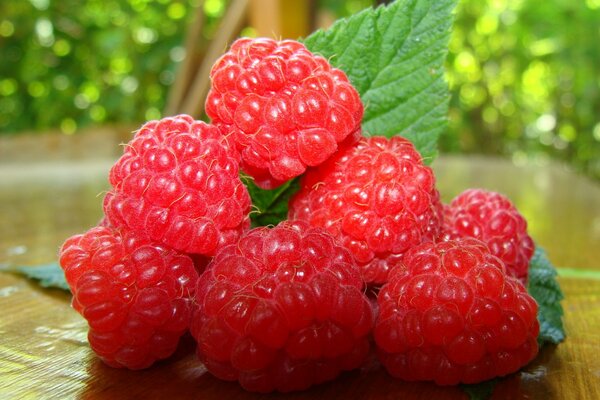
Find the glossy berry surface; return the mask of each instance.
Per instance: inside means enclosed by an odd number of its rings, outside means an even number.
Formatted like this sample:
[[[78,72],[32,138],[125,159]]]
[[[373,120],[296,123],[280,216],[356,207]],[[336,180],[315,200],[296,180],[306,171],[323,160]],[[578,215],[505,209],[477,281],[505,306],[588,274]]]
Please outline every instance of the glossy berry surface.
[[[347,250],[336,244],[330,235],[318,228],[309,228],[306,224],[287,221],[271,229],[264,227],[253,229],[242,236],[239,243],[222,248],[217,254],[200,279],[196,293],[196,304],[191,331],[198,343],[198,354],[208,370],[221,379],[238,381],[246,390],[260,392],[301,390],[336,377],[341,371],[357,368],[365,359],[369,351],[368,335],[372,327],[373,316],[371,306],[362,291],[363,285],[358,269]]]
[[[236,241],[241,232],[249,228],[250,197],[239,177],[238,162],[217,128],[200,121],[196,121],[185,114],[146,123],[126,146],[123,155],[111,169],[109,179],[114,189],[105,196],[104,211],[111,224],[117,227],[126,227],[177,250],[196,254],[212,255],[218,247]]]
[[[422,244],[408,251],[400,267],[391,272],[389,282],[382,287],[378,297],[379,313],[374,331],[380,361],[392,376],[411,381],[433,381],[441,385],[452,385],[460,383],[474,383],[515,372],[532,360],[537,355],[539,326],[536,316],[537,304],[518,280],[506,274],[503,262],[492,254],[485,244],[475,239],[462,239],[443,242]]]
[[[506,264],[507,272],[521,280],[524,285],[527,281],[529,263],[533,255],[535,248],[534,242],[527,232],[527,222],[507,197],[499,193],[477,189],[470,189],[457,196],[450,204],[444,207],[444,234],[446,238],[467,237],[477,238],[487,244],[493,254],[501,259]]]
[[[363,113],[363,107],[357,92],[341,70],[331,67],[327,60],[308,51],[302,43],[290,40],[279,41],[263,38],[254,39],[242,38],[234,42],[229,50],[214,65],[211,72],[211,88],[206,101],[206,113],[236,145],[241,154],[242,170],[252,176],[260,187],[269,189],[303,173],[307,167],[321,164],[337,150],[338,144],[359,129]]]
[[[98,226],[83,234],[73,236],[66,240],[60,251],[60,263],[73,296],[72,305],[89,323],[88,339],[91,347],[104,362],[111,366],[138,369],[146,368],[158,360],[169,357],[175,350],[180,338],[188,330],[191,314],[191,302],[198,276],[191,259],[187,256],[153,243],[129,231]]]
[[[345,147],[322,166],[308,171],[301,181],[301,188],[289,204],[289,218],[307,221],[311,225],[325,228],[337,238],[354,256],[361,268],[363,278],[369,283],[378,284],[386,282],[389,271],[396,265],[407,250],[438,235],[441,222],[441,205],[432,170],[423,164],[420,155],[409,140],[399,137],[388,139],[381,137],[362,138],[358,145]]]

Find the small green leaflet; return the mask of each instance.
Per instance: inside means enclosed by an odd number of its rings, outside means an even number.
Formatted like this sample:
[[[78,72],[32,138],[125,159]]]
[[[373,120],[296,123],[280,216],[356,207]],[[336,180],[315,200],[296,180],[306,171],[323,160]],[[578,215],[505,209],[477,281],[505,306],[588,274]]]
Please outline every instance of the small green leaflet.
[[[460,385],[461,389],[468,395],[470,400],[485,400],[489,399],[492,395],[496,385],[499,382],[498,377],[490,380],[476,384],[464,384]]]
[[[9,266],[4,265],[0,266],[0,271],[16,273],[24,276],[30,279],[38,281],[40,285],[44,287],[57,288],[65,290],[69,290],[69,287],[67,283],[62,269],[57,262],[33,266]]]
[[[449,89],[444,77],[444,66],[453,19],[452,15],[456,0],[427,1],[423,0],[398,0],[387,6],[367,9],[348,18],[339,20],[326,30],[320,30],[307,37],[304,42],[308,49],[329,59],[334,66],[344,71],[361,96],[365,109],[362,127],[365,135],[382,135],[387,137],[401,135],[411,140],[427,162],[431,162],[436,154],[437,141],[440,134],[446,127],[449,96]]]
[[[287,219],[288,206],[288,202],[293,194],[299,189],[299,183],[297,178],[289,181],[275,189],[271,190],[262,189],[255,185],[253,181],[249,178],[244,177],[244,181],[252,199],[253,209],[250,215],[253,227],[259,226],[276,225],[280,222]]]
[[[538,338],[538,342],[541,346],[547,343],[557,344],[564,340],[565,334],[562,320],[563,310],[561,303],[560,303],[564,296],[556,279],[557,271],[548,259],[544,250],[536,246],[535,253],[530,263],[529,270],[529,275],[528,292],[534,297],[538,304],[538,318],[540,325],[540,333]]]

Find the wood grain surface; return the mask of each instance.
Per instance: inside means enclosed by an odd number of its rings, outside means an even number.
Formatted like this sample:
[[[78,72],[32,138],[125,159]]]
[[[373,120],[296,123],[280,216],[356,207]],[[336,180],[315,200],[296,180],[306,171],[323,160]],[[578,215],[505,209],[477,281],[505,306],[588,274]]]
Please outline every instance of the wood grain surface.
[[[70,307],[70,295],[55,289],[45,289],[21,277],[0,272],[0,399],[125,399],[129,398],[162,399],[280,399],[462,399],[467,397],[458,387],[440,387],[427,383],[408,383],[392,379],[374,361],[362,370],[346,373],[336,380],[301,393],[262,396],[245,392],[237,384],[219,381],[209,375],[193,354],[193,341],[186,337],[174,356],[147,370],[134,372],[109,368],[96,358],[87,345],[85,321]],[[501,379],[492,398],[503,399],[600,399],[600,186],[556,164],[516,166],[509,161],[484,158],[441,157],[434,164],[442,197],[447,201],[467,187],[480,187],[500,191],[508,195],[528,219],[532,236],[546,250],[555,265],[565,267],[559,280],[564,292],[566,341],[558,346],[546,347],[532,363],[519,373]],[[70,235],[84,231],[101,219],[102,192],[108,187],[106,175],[117,152],[96,157],[71,157],[68,150],[65,157],[10,157],[10,143],[0,140],[0,153],[7,156],[0,159],[0,264],[32,265],[54,261],[60,244]]]

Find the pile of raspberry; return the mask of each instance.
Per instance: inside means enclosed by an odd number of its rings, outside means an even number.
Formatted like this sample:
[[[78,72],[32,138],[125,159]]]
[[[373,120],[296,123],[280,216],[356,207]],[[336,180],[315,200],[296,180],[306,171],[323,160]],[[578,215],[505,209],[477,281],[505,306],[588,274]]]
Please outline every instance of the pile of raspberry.
[[[196,341],[199,361],[217,378],[239,382],[248,391],[264,392],[301,390],[332,379],[344,371],[360,368],[374,354],[392,376],[410,381],[433,381],[441,385],[478,382],[516,372],[538,354],[537,303],[526,291],[528,265],[534,249],[524,218],[504,195],[474,188],[465,192],[446,205],[441,202],[434,175],[411,142],[401,137],[363,136],[360,126],[364,110],[360,97],[344,73],[297,41],[241,38],[215,64],[211,72],[212,85],[205,104],[210,125],[183,114],[145,123],[134,135],[108,174],[111,187],[103,199],[104,217],[96,227],[67,239],[60,250],[60,262],[73,295],[73,306],[89,323],[89,345],[108,366],[141,369],[173,354],[182,336],[189,332]],[[298,178],[300,188],[289,203],[288,219],[275,226],[250,227],[251,199],[246,184],[248,178],[266,191]]]

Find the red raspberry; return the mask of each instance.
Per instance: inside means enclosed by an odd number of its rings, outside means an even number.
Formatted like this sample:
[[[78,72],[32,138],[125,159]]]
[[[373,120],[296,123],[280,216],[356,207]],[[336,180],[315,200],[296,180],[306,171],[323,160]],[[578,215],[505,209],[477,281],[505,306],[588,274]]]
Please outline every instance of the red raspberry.
[[[93,228],[84,234],[71,237],[63,244],[60,254],[60,262],[73,296],[72,305],[89,323],[88,339],[91,347],[104,362],[113,367],[125,367],[131,369],[147,368],[157,360],[169,357],[176,349],[179,339],[188,330],[191,313],[191,302],[198,276],[191,259],[187,256],[153,243],[132,232],[100,226]]]
[[[172,248],[189,253],[212,255],[218,246],[235,242],[243,230],[249,229],[250,196],[239,178],[238,162],[230,153],[218,129],[184,115],[146,123],[127,146],[123,155],[110,170],[110,182],[114,188],[104,199],[104,212],[115,227],[124,226]]]
[[[470,189],[457,196],[450,204],[444,207],[444,234],[446,238],[467,237],[477,238],[487,244],[493,254],[501,259],[505,263],[508,273],[520,279],[524,285],[527,281],[529,263],[533,255],[535,248],[534,242],[527,232],[527,222],[510,201],[504,196],[498,193],[486,191],[479,189]]]
[[[438,235],[441,216],[441,205],[432,170],[423,164],[420,155],[409,141],[400,137],[389,138],[373,137],[359,141],[357,146],[344,148],[322,166],[308,171],[301,182],[301,187],[290,203],[288,217],[307,221],[312,225],[326,228],[354,255],[362,270],[363,278],[369,283],[380,284],[386,282],[388,273],[399,261],[406,250],[426,240],[431,240]]]
[[[254,177],[258,185],[264,188],[272,188],[304,172],[307,166],[319,165],[335,152],[340,142],[359,129],[363,113],[363,107],[358,94],[343,71],[332,67],[324,58],[313,54],[300,42],[289,40],[279,41],[263,38],[256,39],[242,38],[234,42],[229,50],[213,66],[211,73],[212,86],[206,101],[206,112],[214,123],[221,126],[225,134],[232,138],[241,153],[242,170]]]
[[[380,359],[390,374],[405,380],[432,380],[441,385],[453,385],[459,383],[474,383],[515,372],[534,358],[538,349],[537,340],[539,324],[536,318],[537,304],[518,280],[506,274],[503,262],[492,254],[485,244],[474,238],[421,244],[407,252],[400,267],[391,271],[389,282],[383,286],[378,296],[379,312],[374,333]]]
[[[372,309],[362,290],[363,285],[359,271],[347,250],[336,244],[331,236],[321,229],[309,228],[305,223],[285,222],[271,229],[264,227],[253,229],[242,236],[239,243],[221,248],[199,281],[196,296],[197,307],[192,320],[191,332],[198,342],[198,354],[210,372],[221,379],[238,380],[245,389],[260,392],[301,390],[318,383],[333,379],[340,371],[357,368],[365,359],[369,351],[368,335],[372,326]]]

